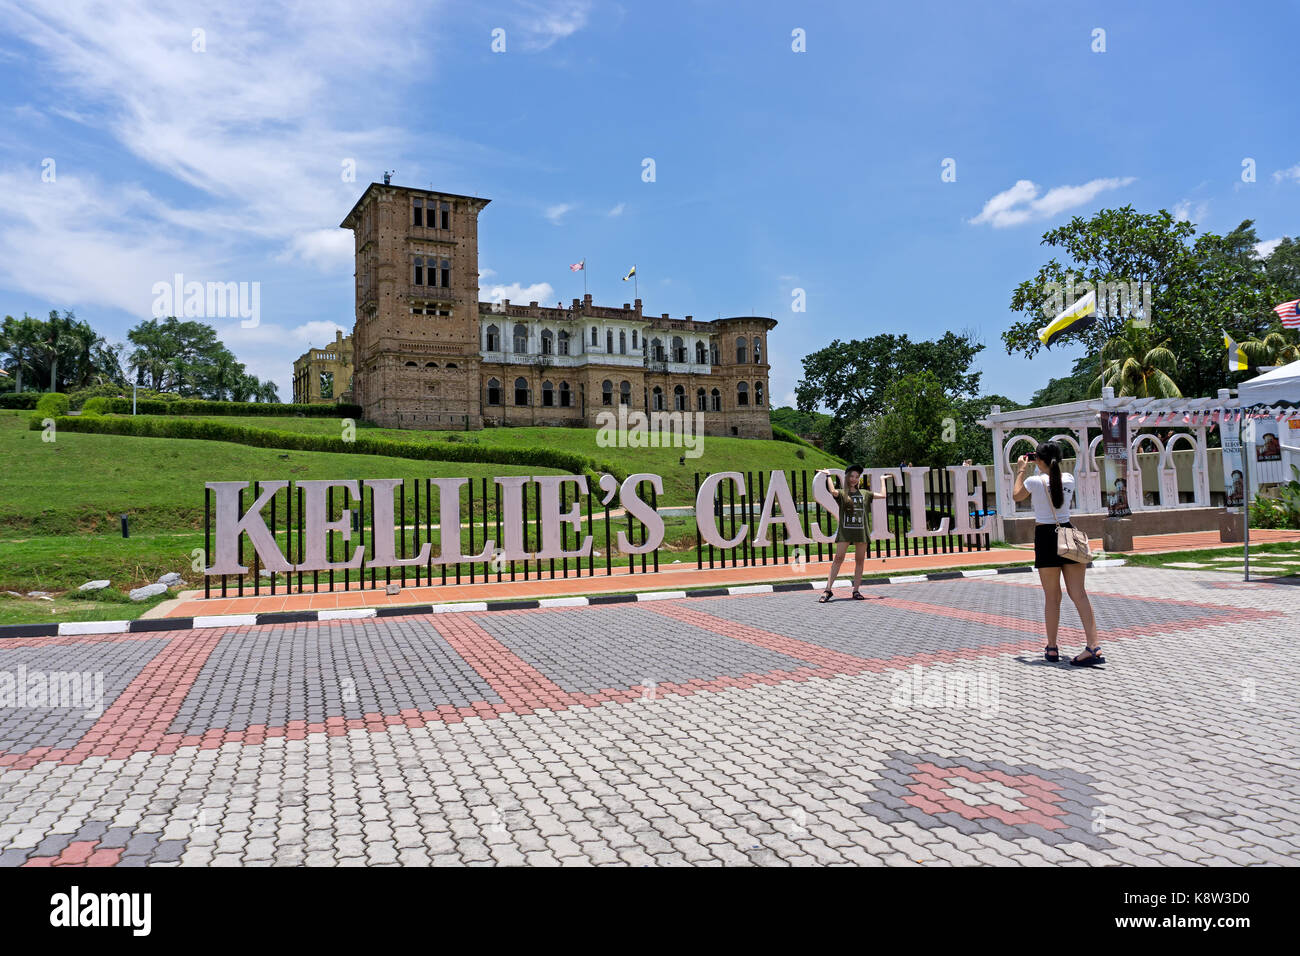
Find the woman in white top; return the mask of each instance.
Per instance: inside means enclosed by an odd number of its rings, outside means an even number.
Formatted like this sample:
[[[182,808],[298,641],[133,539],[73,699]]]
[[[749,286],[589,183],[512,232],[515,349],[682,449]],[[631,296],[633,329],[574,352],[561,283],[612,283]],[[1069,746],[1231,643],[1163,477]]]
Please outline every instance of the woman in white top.
[[[1045,593],[1045,622],[1047,637],[1045,659],[1050,662],[1060,661],[1057,644],[1063,576],[1066,590],[1075,606],[1084,629],[1087,649],[1071,660],[1072,665],[1089,666],[1105,663],[1098,640],[1094,614],[1085,587],[1086,565],[1062,557],[1058,554],[1056,528],[1060,525],[1071,528],[1068,502],[1075,485],[1073,475],[1060,471],[1061,449],[1055,441],[1037,445],[1035,453],[1021,457],[1012,496],[1017,502],[1031,498],[1036,521],[1035,536],[1035,565]],[[1037,464],[1038,474],[1029,475],[1031,467]]]

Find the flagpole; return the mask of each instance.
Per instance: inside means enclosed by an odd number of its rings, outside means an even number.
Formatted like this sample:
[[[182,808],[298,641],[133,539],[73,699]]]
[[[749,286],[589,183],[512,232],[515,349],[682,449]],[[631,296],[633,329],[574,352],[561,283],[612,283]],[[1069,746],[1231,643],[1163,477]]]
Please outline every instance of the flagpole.
[[[1249,532],[1250,516],[1249,512],[1251,499],[1249,470],[1247,449],[1244,444],[1243,438],[1245,418],[1245,409],[1239,409],[1240,417],[1238,423],[1238,446],[1240,450],[1243,472],[1243,499],[1244,545],[1243,557],[1244,581],[1249,582]]]
[[[588,291],[587,280],[587,270],[585,264],[585,254],[582,261],[583,268],[582,269],[584,280],[584,300]]]

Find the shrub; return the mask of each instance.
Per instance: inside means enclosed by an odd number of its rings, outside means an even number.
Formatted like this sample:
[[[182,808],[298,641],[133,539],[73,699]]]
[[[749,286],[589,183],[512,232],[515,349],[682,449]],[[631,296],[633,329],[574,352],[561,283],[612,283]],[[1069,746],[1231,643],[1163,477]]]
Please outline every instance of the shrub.
[[[255,403],[249,402],[223,402],[169,397],[145,399],[137,397],[136,410],[139,415],[222,416],[292,417],[361,418],[361,407],[354,405]],[[132,398],[106,397],[106,404],[100,407],[100,413],[130,415],[132,411]]]
[[[21,393],[9,393],[0,395],[0,408],[7,409],[33,410],[42,393],[25,391]]]
[[[32,418],[32,427],[39,429],[43,420],[47,418],[58,418],[62,416],[66,416],[69,409],[69,396],[63,393],[46,393],[41,395],[36,403]]]

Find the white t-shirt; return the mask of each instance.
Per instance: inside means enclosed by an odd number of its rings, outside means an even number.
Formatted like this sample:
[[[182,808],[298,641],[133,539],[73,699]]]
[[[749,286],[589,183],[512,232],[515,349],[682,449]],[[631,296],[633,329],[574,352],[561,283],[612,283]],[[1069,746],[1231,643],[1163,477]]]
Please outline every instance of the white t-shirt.
[[[1062,473],[1062,484],[1064,493],[1062,506],[1054,509],[1050,493],[1050,476],[1040,473],[1026,478],[1023,483],[1030,494],[1037,524],[1049,524],[1064,523],[1070,520],[1070,503],[1075,484],[1072,473]]]

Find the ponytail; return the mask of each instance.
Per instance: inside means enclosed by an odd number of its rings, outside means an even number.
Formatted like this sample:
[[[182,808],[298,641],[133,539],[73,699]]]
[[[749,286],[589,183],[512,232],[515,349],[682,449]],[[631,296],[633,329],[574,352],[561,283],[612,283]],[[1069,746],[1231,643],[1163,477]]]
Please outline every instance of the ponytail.
[[[1055,442],[1045,442],[1037,445],[1036,452],[1037,458],[1048,466],[1050,498],[1054,508],[1061,508],[1064,504],[1064,491],[1060,464],[1061,454],[1060,446]]]

